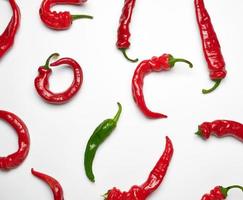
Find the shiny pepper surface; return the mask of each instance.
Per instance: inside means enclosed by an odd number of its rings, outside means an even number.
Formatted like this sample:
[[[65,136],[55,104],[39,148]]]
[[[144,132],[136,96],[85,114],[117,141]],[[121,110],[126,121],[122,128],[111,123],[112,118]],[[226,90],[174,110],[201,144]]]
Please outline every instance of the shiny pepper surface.
[[[52,29],[59,30],[64,30],[69,28],[72,24],[73,20],[84,18],[92,19],[94,17],[87,15],[72,15],[68,12],[67,11],[61,12],[51,11],[51,7],[55,5],[62,4],[77,5],[81,5],[87,1],[85,0],[43,0],[41,7],[39,11],[40,17],[44,24],[48,27]]]
[[[163,54],[162,56],[158,57],[153,57],[152,59],[143,61],[139,64],[134,72],[134,74],[132,80],[132,91],[133,97],[140,110],[143,112],[146,117],[151,118],[157,119],[158,118],[166,118],[167,116],[163,114],[150,111],[148,107],[147,107],[144,99],[143,90],[144,77],[148,74],[152,72],[168,71],[169,70],[174,66],[176,62],[183,62],[188,63],[190,67],[194,66],[190,62],[184,59],[176,58],[169,54]]]

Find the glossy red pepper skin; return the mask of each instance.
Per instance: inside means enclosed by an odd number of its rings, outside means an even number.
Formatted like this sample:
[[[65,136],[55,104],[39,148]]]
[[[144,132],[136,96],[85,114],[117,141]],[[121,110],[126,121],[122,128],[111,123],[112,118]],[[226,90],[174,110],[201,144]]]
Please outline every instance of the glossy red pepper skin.
[[[210,193],[203,195],[204,196],[200,199],[203,200],[223,200],[227,198],[229,190],[234,189],[232,188],[237,188],[243,191],[243,187],[238,185],[235,185],[227,187],[226,188],[221,186],[217,186],[210,191]]]
[[[163,114],[157,113],[150,111],[146,105],[144,98],[143,91],[143,89],[144,77],[148,74],[152,72],[168,71],[169,70],[173,67],[176,62],[185,62],[189,64],[192,68],[192,64],[188,61],[184,59],[178,59],[174,58],[169,54],[163,54],[162,56],[158,57],[153,57],[152,59],[143,61],[139,64],[134,73],[132,80],[132,91],[133,97],[140,110],[143,112],[146,117],[151,118],[157,119],[158,118],[166,118],[167,116]]]
[[[120,23],[117,32],[117,40],[116,44],[117,48],[121,50],[126,58],[130,61],[135,62],[139,61],[136,58],[135,60],[128,58],[125,52],[130,46],[130,44],[129,40],[131,35],[130,33],[129,26],[131,21],[132,15],[136,0],[124,0],[124,6],[122,10],[122,12],[119,23]]]
[[[205,139],[207,139],[211,136],[209,135],[216,135],[217,137],[232,136],[243,142],[243,124],[241,124],[241,123],[229,120],[216,120],[212,122],[205,122],[198,126],[198,132],[195,133]]]
[[[72,69],[74,73],[74,79],[71,85],[66,91],[59,93],[54,93],[49,90],[49,77],[52,71],[49,67],[49,59],[47,62],[45,66],[42,66],[38,68],[39,74],[35,80],[35,87],[39,95],[47,102],[53,104],[62,104],[67,102],[76,95],[80,88],[82,84],[83,80],[83,73],[81,68],[79,64],[74,60],[70,58],[62,58],[50,64],[51,67],[53,67],[61,65],[67,65],[72,68]],[[59,54],[53,54],[50,56],[54,56]]]
[[[43,0],[43,1],[40,8],[39,13],[41,19],[46,26],[52,29],[59,30],[65,30],[69,28],[72,24],[73,20],[83,18],[87,18],[92,19],[92,17],[87,15],[71,15],[70,12],[66,11],[62,12],[51,11],[51,7],[60,4],[76,5],[80,5],[84,4],[87,0]]]
[[[14,168],[20,165],[26,158],[29,152],[30,144],[30,139],[29,135],[28,130],[25,124],[19,117],[12,113],[6,111],[0,110],[0,119],[2,119],[12,126],[15,130],[18,136],[18,147],[19,145],[17,152],[16,152],[5,157],[0,157],[0,169],[5,170],[9,170]]]
[[[0,36],[0,58],[13,46],[14,42],[15,36],[18,30],[20,24],[20,20],[21,16],[19,8],[15,0],[9,0],[9,2],[12,8],[13,14],[11,19],[3,33]]]
[[[157,189],[163,180],[169,166],[171,159],[173,155],[173,146],[171,141],[167,136],[166,138],[166,144],[165,149],[162,155],[151,172],[150,173],[148,178],[145,183],[144,183],[140,186],[132,186],[130,190],[127,192],[122,192],[118,189],[114,187],[113,189],[109,190],[106,196],[106,200],[145,200],[151,193]]]
[[[52,177],[47,175],[34,170],[32,167],[31,171],[33,175],[40,179],[48,184],[52,191],[54,198],[54,200],[64,200],[63,191],[62,187],[58,181]]]
[[[210,76],[211,80],[216,81],[220,81],[225,78],[225,77],[227,73],[225,69],[225,64],[223,56],[221,51],[221,47],[211,21],[210,16],[207,11],[205,7],[204,2],[203,0],[194,0],[196,15],[198,26],[199,27],[202,44],[204,55],[210,72]]]

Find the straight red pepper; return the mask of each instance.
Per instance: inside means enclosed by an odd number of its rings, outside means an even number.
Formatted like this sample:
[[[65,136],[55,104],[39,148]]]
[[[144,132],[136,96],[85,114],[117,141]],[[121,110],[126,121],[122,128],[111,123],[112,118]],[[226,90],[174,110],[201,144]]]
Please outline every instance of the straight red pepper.
[[[0,169],[5,170],[9,170],[14,168],[20,165],[26,158],[29,152],[30,144],[30,140],[28,130],[25,124],[19,117],[12,113],[6,111],[0,110],[0,119],[2,119],[12,126],[15,130],[18,136],[18,149],[16,152],[5,157],[0,157]]]
[[[153,169],[150,173],[148,178],[146,182],[139,186],[136,185],[131,187],[131,189],[127,192],[122,192],[118,189],[114,187],[114,188],[108,191],[104,196],[106,200],[144,200],[153,192],[157,189],[163,180],[169,166],[173,153],[173,146],[171,141],[167,136],[166,138],[166,144],[165,149],[162,155],[157,163]]]
[[[145,103],[143,92],[143,84],[145,75],[146,75],[152,72],[168,71],[169,70],[174,66],[176,62],[183,62],[188,63],[190,67],[193,67],[192,63],[184,59],[180,59],[176,58],[169,54],[163,54],[162,56],[158,57],[153,57],[152,59],[143,61],[139,64],[134,73],[132,81],[132,92],[134,99],[136,103],[140,109],[144,114],[146,116],[150,118],[166,118],[167,116],[162,114],[153,112],[148,109]]]
[[[7,26],[3,33],[0,36],[0,58],[13,46],[16,33],[17,33],[20,23],[20,18],[21,16],[19,8],[15,0],[9,0],[9,2],[11,6],[13,13],[13,14],[10,21]]]
[[[54,197],[54,200],[64,200],[63,191],[62,187],[58,181],[52,177],[47,175],[34,170],[32,167],[31,172],[33,175],[47,183],[51,189]]]
[[[219,85],[222,80],[223,79],[224,79],[226,75],[225,64],[223,56],[221,52],[221,47],[214,29],[209,15],[208,12],[205,7],[204,2],[203,0],[194,0],[196,15],[202,43],[204,55],[210,72],[210,76],[211,80],[215,81],[215,85],[210,89],[207,90],[203,89],[202,91],[204,94],[209,93],[216,89]]]
[[[207,139],[211,136],[209,135],[216,135],[217,137],[232,136],[238,139],[243,142],[243,124],[241,124],[241,123],[229,120],[216,120],[212,122],[205,122],[198,126],[198,132],[195,133],[205,139]]]
[[[132,59],[127,56],[126,51],[130,46],[130,44],[129,39],[131,34],[130,33],[129,27],[131,20],[132,15],[136,0],[124,0],[124,5],[120,19],[120,24],[118,28],[117,35],[117,44],[116,42],[117,48],[121,50],[126,59],[132,62],[136,62],[139,60],[137,59]]]
[[[211,190],[209,194],[205,194],[201,199],[202,200],[223,200],[227,198],[229,190],[233,189],[234,188],[238,188],[242,190],[243,193],[243,187],[238,185],[234,185],[232,186],[226,187],[226,188],[221,186],[217,186],[213,189]]]
[[[43,0],[41,7],[39,11],[40,17],[44,24],[48,27],[52,29],[59,30],[64,30],[69,28],[72,24],[73,20],[75,20],[83,18],[91,19],[94,17],[87,15],[71,15],[68,11],[62,12],[51,11],[51,7],[55,5],[62,4],[77,5],[81,5],[87,1],[88,0]]]
[[[53,53],[47,60],[45,65],[40,67],[39,66],[38,72],[39,70],[39,74],[35,80],[35,86],[38,93],[41,97],[49,103],[54,104],[61,104],[65,103],[71,99],[74,95],[76,95],[80,88],[82,84],[83,80],[83,73],[81,68],[79,64],[74,60],[70,58],[62,58],[50,64],[53,67],[65,64],[69,65],[72,69],[74,73],[74,79],[71,85],[66,91],[59,93],[54,93],[49,90],[49,82],[48,80],[50,75],[52,71],[50,67],[49,66],[50,59],[51,59],[56,57],[60,55],[57,53]]]

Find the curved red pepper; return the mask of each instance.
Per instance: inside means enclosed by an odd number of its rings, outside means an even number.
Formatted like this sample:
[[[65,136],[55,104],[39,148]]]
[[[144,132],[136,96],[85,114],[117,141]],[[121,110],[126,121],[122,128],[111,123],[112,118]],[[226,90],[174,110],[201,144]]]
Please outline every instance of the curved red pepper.
[[[157,189],[163,180],[166,173],[172,157],[173,153],[173,146],[171,141],[168,136],[167,138],[166,136],[166,144],[165,149],[162,155],[151,172],[150,173],[148,178],[145,183],[144,183],[140,186],[132,186],[130,190],[127,192],[122,192],[118,189],[114,187],[113,189],[109,190],[107,194],[104,195],[105,199],[108,200],[145,200],[151,193]]]
[[[198,126],[198,132],[195,133],[205,139],[207,139],[211,136],[209,135],[216,135],[217,137],[232,136],[238,139],[243,142],[243,124],[242,124],[238,122],[227,120],[216,120],[212,122],[205,122]]]
[[[242,187],[238,185],[232,185],[234,186],[230,186],[226,188],[225,188],[221,186],[217,186],[211,190],[209,194],[205,194],[201,199],[202,200],[223,200],[227,198],[228,194],[228,192],[230,189],[237,188],[241,189],[243,192],[243,187]]]
[[[5,157],[0,157],[0,169],[7,170],[9,170],[18,166],[25,160],[29,152],[30,144],[30,140],[28,130],[24,122],[18,117],[14,114],[6,111],[0,110],[0,119],[2,119],[4,120],[12,126],[15,130],[18,136],[18,144],[19,148],[18,148],[17,152],[16,152]]]
[[[129,27],[133,11],[135,4],[135,0],[125,0],[124,3],[124,5],[120,19],[120,24],[118,28],[117,35],[117,44],[116,42],[117,48],[121,50],[126,59],[132,62],[136,62],[139,60],[137,59],[131,59],[127,56],[126,51],[130,46],[130,44],[129,40],[131,33],[130,35]]]
[[[49,90],[49,82],[48,80],[52,70],[49,68],[49,62],[51,58],[59,56],[59,54],[55,53],[54,52],[47,60],[45,65],[38,68],[39,74],[35,80],[35,86],[38,93],[41,97],[45,99],[48,103],[57,104],[61,104],[65,103],[71,99],[79,90],[81,86],[83,79],[83,73],[81,68],[79,64],[74,60],[70,58],[63,58],[56,61],[50,64],[53,67],[65,64],[69,65],[72,69],[74,73],[74,79],[70,87],[65,91],[61,93],[54,93]]]
[[[54,199],[55,200],[64,200],[63,194],[63,190],[60,184],[57,180],[52,177],[47,175],[34,170],[32,167],[31,171],[33,175],[47,183],[51,189],[53,193]]]
[[[216,89],[219,85],[222,79],[224,79],[226,75],[225,64],[223,56],[221,52],[220,44],[211,22],[210,16],[207,11],[205,7],[204,2],[203,0],[196,0],[194,2],[195,4],[195,8],[198,26],[199,26],[200,34],[202,42],[203,50],[208,67],[210,72],[210,76],[211,80],[215,81],[215,84],[211,89],[202,91],[204,94],[209,93]]]
[[[134,99],[136,103],[140,109],[144,114],[146,116],[150,118],[166,118],[167,116],[162,114],[153,112],[148,109],[145,103],[143,92],[143,81],[146,74],[153,72],[167,71],[169,70],[174,66],[176,62],[184,62],[188,63],[190,67],[192,67],[192,63],[184,59],[178,59],[174,58],[169,54],[163,54],[162,56],[158,57],[153,57],[152,59],[143,61],[139,64],[134,73],[132,81],[132,91]]]
[[[68,29],[71,25],[73,20],[84,18],[92,19],[94,17],[87,15],[71,15],[68,11],[62,12],[51,11],[51,7],[58,4],[80,5],[81,5],[87,1],[88,0],[43,0],[41,7],[39,11],[40,17],[44,24],[50,28],[52,29],[59,30],[63,30]]]
[[[20,11],[18,6],[15,1],[16,0],[9,0],[9,2],[12,8],[13,14],[13,15],[8,25],[4,31],[0,36],[0,58],[8,51],[11,46],[12,48],[12,46],[14,42],[15,36],[19,27],[20,23]]]

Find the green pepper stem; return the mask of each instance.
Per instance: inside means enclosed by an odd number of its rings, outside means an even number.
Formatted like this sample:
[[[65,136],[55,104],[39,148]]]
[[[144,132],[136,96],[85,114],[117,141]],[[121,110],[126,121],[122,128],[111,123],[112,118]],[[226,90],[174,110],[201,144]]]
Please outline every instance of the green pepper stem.
[[[138,58],[134,59],[129,58],[127,54],[126,55],[126,50],[128,49],[124,48],[120,48],[120,49],[122,52],[124,56],[128,61],[133,62],[137,62],[138,60]]]
[[[213,91],[219,86],[222,79],[218,79],[220,80],[215,80],[215,83],[212,88],[208,89],[203,89],[202,92],[203,94],[207,94],[212,92]]]
[[[175,63],[179,62],[183,62],[188,64],[191,69],[193,66],[193,64],[189,61],[185,59],[179,58],[173,58],[172,55],[169,61],[171,67],[172,67],[176,64]]]
[[[199,128],[197,132],[195,132],[196,135],[201,136],[202,136],[202,133],[200,129]]]
[[[73,21],[79,19],[84,18],[89,19],[93,19],[93,16],[87,15],[71,15]]]
[[[118,121],[122,111],[122,107],[120,103],[118,102],[117,104],[119,108],[116,114],[113,119],[113,120],[116,124],[117,122]]]
[[[221,191],[225,198],[227,197],[228,193],[229,190],[234,188],[238,188],[239,189],[243,192],[243,187],[239,185],[233,185],[225,188],[221,186]]]
[[[54,59],[58,57],[59,55],[59,53],[54,53],[52,54],[48,57],[44,66],[44,68],[49,69],[49,64],[51,59]]]

